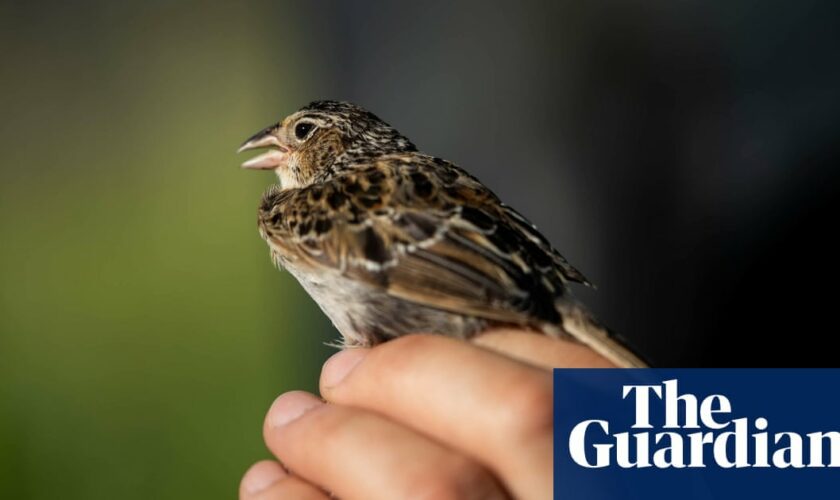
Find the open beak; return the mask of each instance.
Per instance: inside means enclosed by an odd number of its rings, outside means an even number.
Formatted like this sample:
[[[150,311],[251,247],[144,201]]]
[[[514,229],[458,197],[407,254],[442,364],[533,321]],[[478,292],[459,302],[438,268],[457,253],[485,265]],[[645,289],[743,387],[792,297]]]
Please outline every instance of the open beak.
[[[243,143],[238,150],[237,153],[250,150],[264,148],[270,148],[268,151],[253,158],[243,163],[241,167],[247,169],[275,169],[286,164],[289,148],[282,144],[276,135],[279,128],[279,124],[275,124],[264,129],[252,136]]]

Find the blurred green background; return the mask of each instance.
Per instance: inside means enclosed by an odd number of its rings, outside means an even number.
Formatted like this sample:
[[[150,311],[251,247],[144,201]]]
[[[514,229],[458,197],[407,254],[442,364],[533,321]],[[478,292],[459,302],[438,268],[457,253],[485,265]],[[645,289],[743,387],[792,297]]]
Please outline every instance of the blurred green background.
[[[540,227],[549,239],[599,287],[575,290],[600,318],[660,366],[837,365],[832,349],[813,350],[817,342],[766,342],[765,332],[830,334],[836,308],[834,295],[816,292],[840,278],[839,245],[831,230],[840,214],[840,64],[840,9],[830,1],[674,0],[350,1],[34,1],[0,0],[0,499],[233,498],[243,470],[266,454],[260,438],[263,414],[278,393],[291,389],[315,390],[320,366],[332,350],[323,345],[337,334],[289,275],[275,271],[256,229],[256,205],[273,174],[241,171],[234,151],[246,137],[314,99],[343,99],[362,104],[398,128],[424,151],[460,163]],[[749,342],[732,342],[733,335],[749,335]]]
[[[276,394],[293,388],[316,389],[319,367],[330,351],[322,343],[334,337],[325,321],[288,275],[275,271],[256,229],[256,202],[274,176],[240,171],[234,150],[245,137],[300,105],[309,74],[297,50],[295,23],[287,21],[279,32],[267,16],[273,9],[287,17],[294,13],[281,5],[189,2],[3,5],[0,16],[0,45],[3,51],[0,134],[0,462],[0,498],[233,498],[243,469],[266,454],[261,439],[261,419]]]

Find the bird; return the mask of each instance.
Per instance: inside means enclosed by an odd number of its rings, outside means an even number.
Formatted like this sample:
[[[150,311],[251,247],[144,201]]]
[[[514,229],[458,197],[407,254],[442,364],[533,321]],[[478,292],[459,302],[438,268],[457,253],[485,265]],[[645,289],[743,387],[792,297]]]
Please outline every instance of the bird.
[[[585,344],[620,367],[644,367],[648,365],[619,337],[601,325],[585,307],[571,295],[571,283],[590,285],[589,281],[560,254],[528,219],[506,204],[475,177],[450,161],[421,152],[409,139],[371,112],[347,101],[317,100],[249,137],[237,151],[266,150],[241,165],[243,169],[274,170],[279,182],[266,190],[258,207],[258,229],[276,266],[291,273],[327,315],[341,335],[339,348],[368,347],[411,333],[437,333],[467,340],[491,328],[513,327]]]

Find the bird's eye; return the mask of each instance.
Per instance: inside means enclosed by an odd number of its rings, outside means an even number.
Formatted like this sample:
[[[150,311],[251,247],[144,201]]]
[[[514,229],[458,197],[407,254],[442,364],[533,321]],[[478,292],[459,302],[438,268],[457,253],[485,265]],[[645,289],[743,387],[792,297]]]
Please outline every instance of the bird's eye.
[[[295,127],[295,135],[298,140],[302,140],[306,138],[313,129],[315,125],[309,122],[299,122]]]

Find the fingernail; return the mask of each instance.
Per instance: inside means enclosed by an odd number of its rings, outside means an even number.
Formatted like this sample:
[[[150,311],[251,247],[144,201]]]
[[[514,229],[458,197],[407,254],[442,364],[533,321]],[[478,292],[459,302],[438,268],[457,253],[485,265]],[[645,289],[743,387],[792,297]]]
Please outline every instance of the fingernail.
[[[308,393],[301,391],[293,391],[284,394],[277,398],[272,405],[269,411],[269,421],[271,426],[275,428],[284,426],[301,416],[308,411],[323,405],[322,401]]]
[[[322,369],[322,382],[325,387],[333,387],[341,383],[354,368],[365,358],[369,351],[369,349],[357,348],[340,351],[327,360]]]
[[[249,495],[254,495],[268,488],[289,474],[278,463],[269,461],[263,461],[254,465],[246,474],[242,481],[242,489]]]

